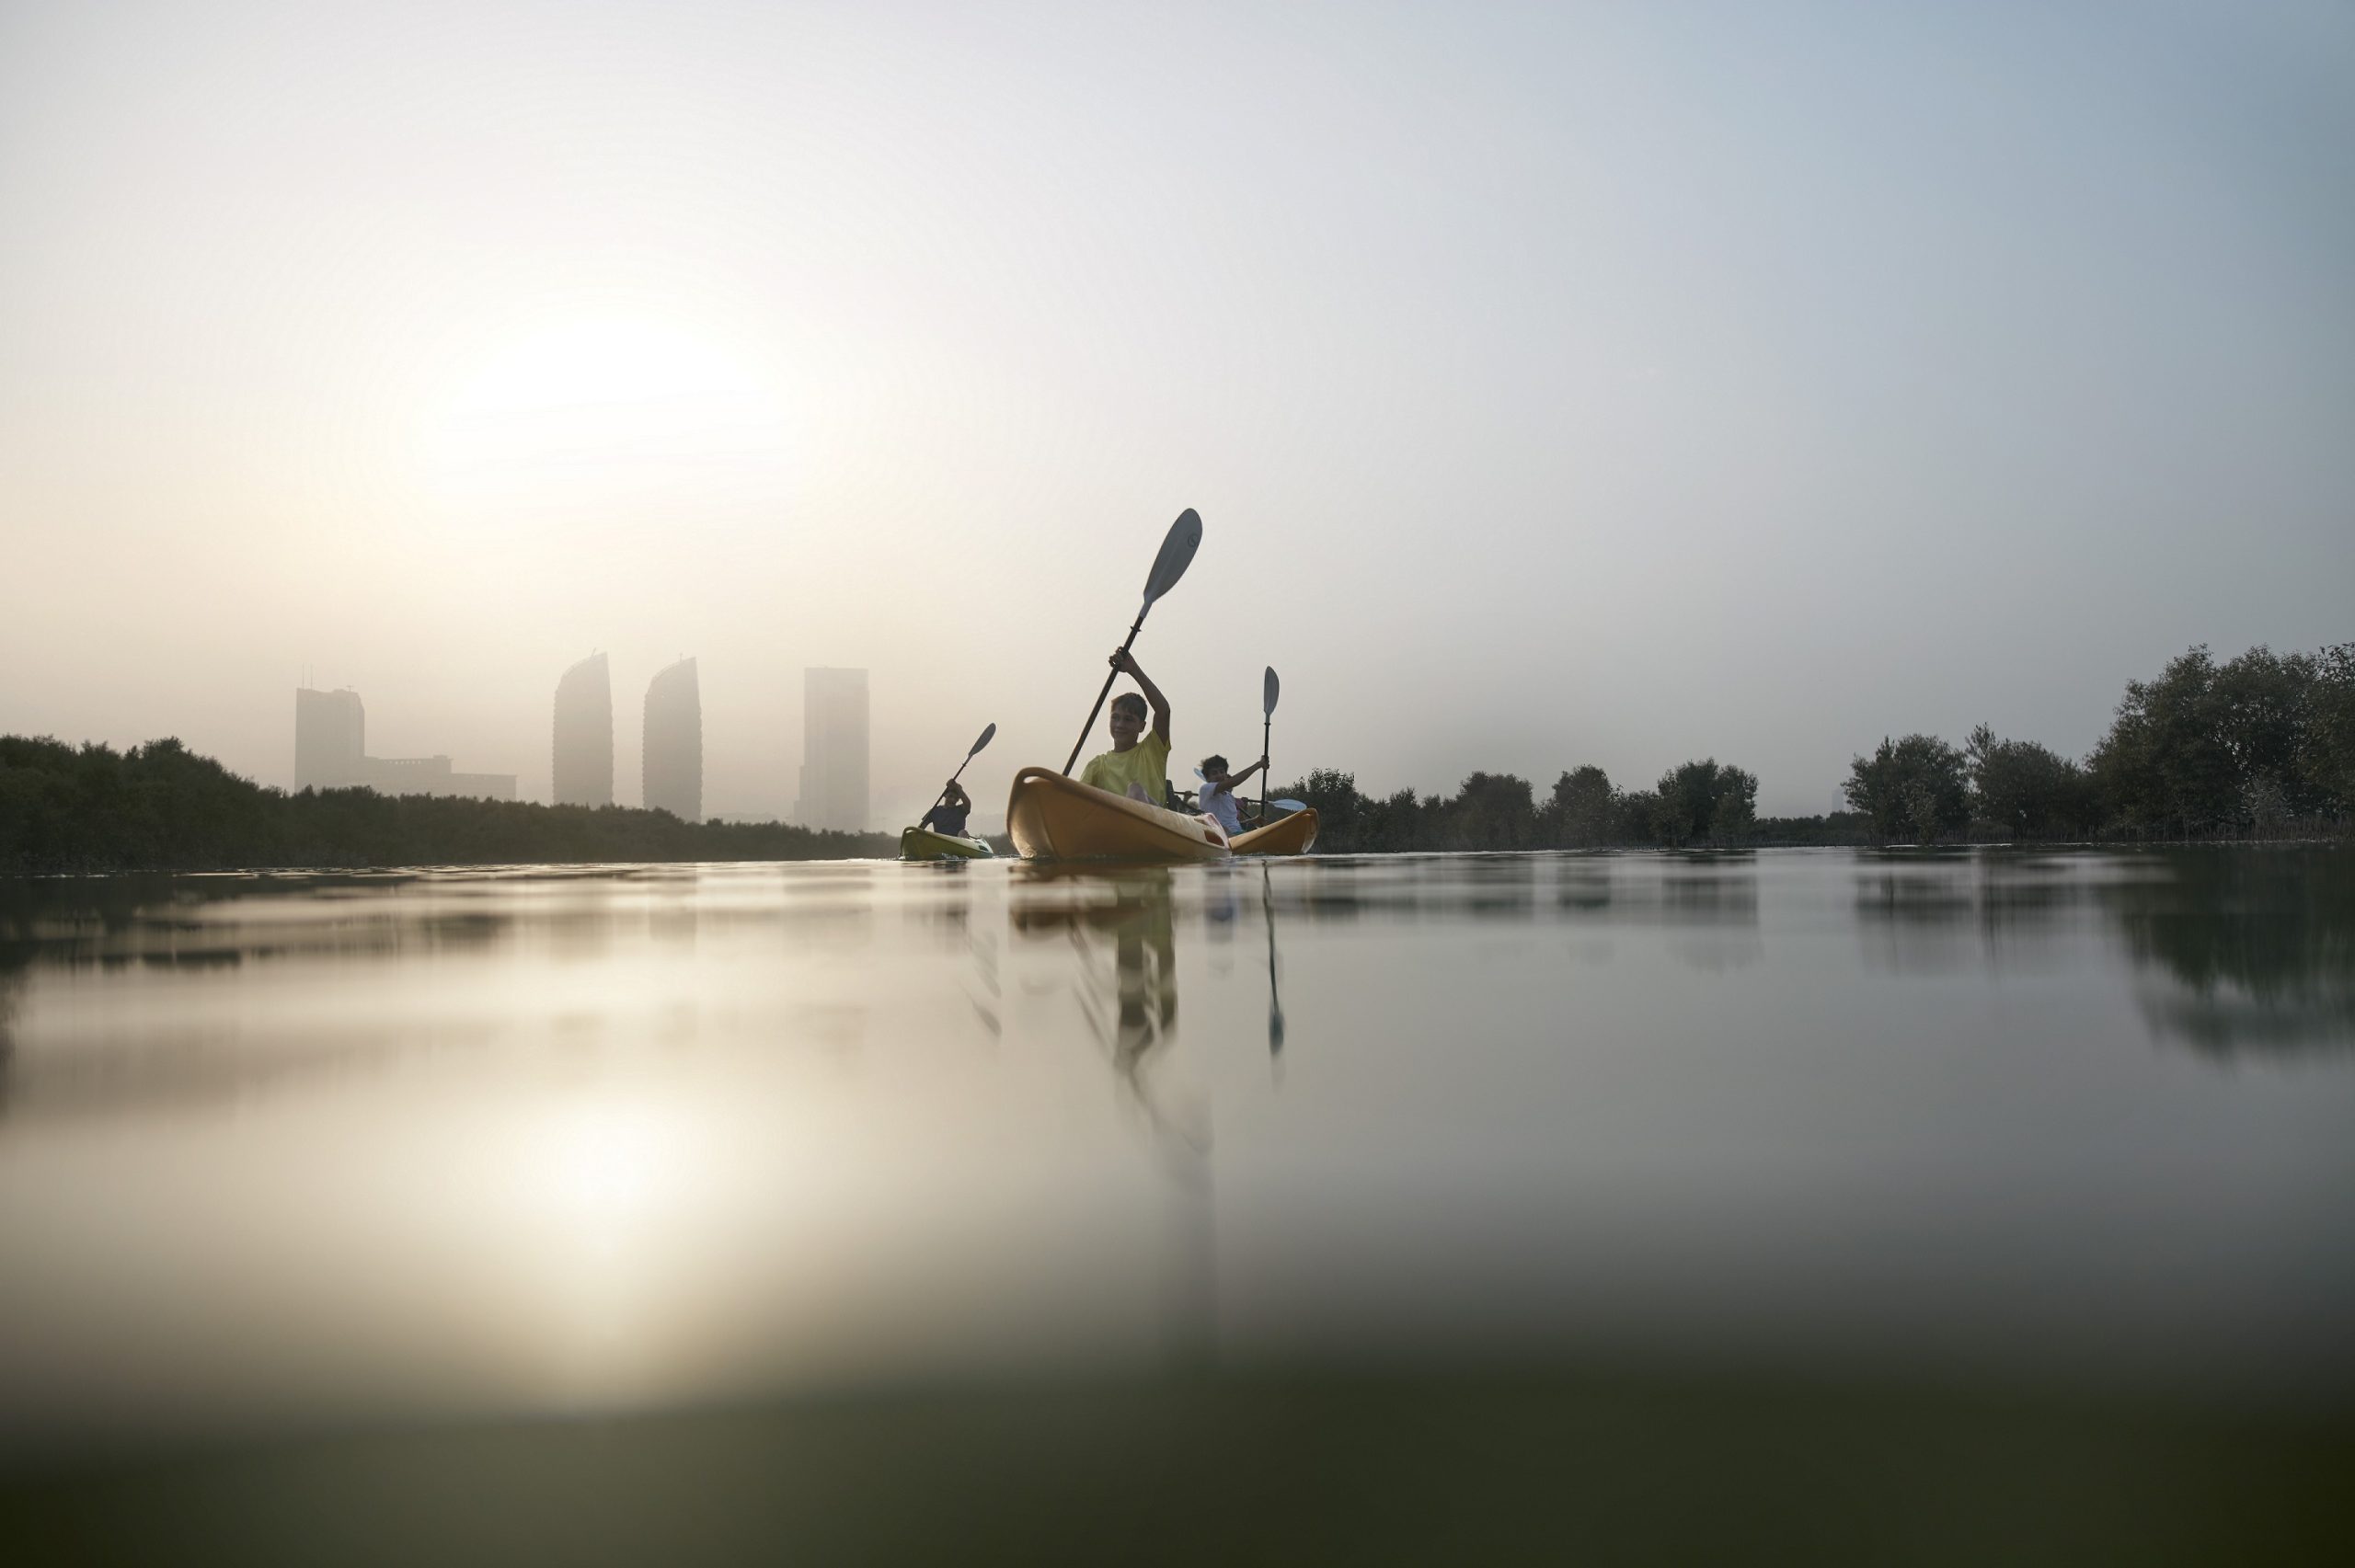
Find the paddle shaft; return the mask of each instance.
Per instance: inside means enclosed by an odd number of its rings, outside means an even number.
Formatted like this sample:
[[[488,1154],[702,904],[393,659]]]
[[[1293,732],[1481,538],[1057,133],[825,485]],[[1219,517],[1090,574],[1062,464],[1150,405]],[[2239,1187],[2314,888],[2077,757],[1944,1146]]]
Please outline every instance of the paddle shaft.
[[[1267,823],[1268,786],[1270,774],[1267,762],[1269,741],[1272,720],[1271,713],[1263,716],[1262,789],[1259,803],[1259,820],[1263,826]]]
[[[1116,668],[1108,676],[1096,700],[1081,734],[1062,773],[1066,776],[1070,775],[1116,681],[1121,672]],[[1123,654],[1130,651],[1152,603],[1148,600],[1130,629],[1120,649]]]

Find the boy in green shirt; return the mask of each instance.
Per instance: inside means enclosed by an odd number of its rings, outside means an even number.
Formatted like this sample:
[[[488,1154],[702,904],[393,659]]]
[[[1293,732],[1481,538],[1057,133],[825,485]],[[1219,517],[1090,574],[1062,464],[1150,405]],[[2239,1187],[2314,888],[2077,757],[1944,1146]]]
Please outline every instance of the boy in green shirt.
[[[1134,677],[1144,695],[1124,692],[1112,699],[1109,719],[1112,750],[1090,759],[1080,774],[1080,783],[1157,806],[1165,805],[1170,742],[1170,711],[1166,699],[1126,648],[1116,651],[1109,660],[1114,669]],[[1151,703],[1152,731],[1145,734],[1146,707]]]

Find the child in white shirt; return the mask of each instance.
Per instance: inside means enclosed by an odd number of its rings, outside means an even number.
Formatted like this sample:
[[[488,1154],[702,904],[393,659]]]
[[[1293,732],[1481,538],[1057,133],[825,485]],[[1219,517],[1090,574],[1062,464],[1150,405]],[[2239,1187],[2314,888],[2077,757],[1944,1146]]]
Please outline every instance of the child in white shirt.
[[[1213,754],[1202,760],[1197,773],[1204,782],[1197,792],[1197,802],[1202,812],[1220,823],[1230,838],[1241,832],[1239,809],[1235,795],[1235,789],[1256,773],[1266,767],[1268,759],[1264,756],[1237,774],[1229,775],[1227,760],[1222,755]]]

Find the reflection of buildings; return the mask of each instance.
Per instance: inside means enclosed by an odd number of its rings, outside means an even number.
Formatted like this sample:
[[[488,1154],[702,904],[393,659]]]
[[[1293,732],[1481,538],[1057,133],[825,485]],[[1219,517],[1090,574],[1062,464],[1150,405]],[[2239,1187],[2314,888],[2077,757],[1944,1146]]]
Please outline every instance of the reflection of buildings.
[[[868,825],[868,682],[866,670],[814,668],[805,670],[804,750],[795,820],[813,829],[865,831]]]
[[[613,720],[610,681],[606,657],[600,652],[569,669],[559,681],[555,699],[552,769],[554,803],[598,807],[613,804]]]
[[[703,778],[699,684],[695,660],[684,658],[658,673],[649,686],[644,704],[642,772],[643,804],[647,808],[666,810],[688,823],[702,821]]]
[[[371,758],[364,751],[364,707],[358,692],[346,689],[327,692],[299,687],[296,692],[296,789],[365,786],[385,795],[421,795],[513,799],[516,795],[516,775],[454,772],[448,755],[407,759]]]

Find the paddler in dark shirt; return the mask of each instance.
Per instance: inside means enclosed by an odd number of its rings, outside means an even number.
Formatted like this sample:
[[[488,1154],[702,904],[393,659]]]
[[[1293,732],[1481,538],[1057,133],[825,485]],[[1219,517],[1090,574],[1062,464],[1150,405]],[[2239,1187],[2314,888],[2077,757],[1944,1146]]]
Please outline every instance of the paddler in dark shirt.
[[[947,783],[945,797],[920,819],[919,827],[946,836],[963,837],[967,835],[966,822],[971,807],[970,798],[955,780]]]

